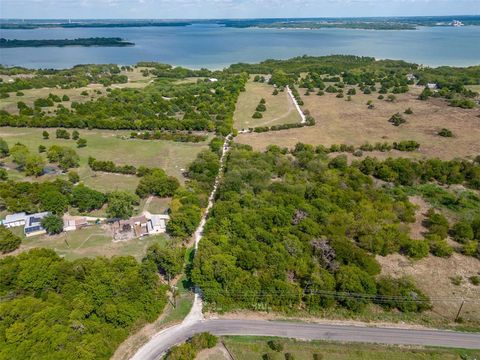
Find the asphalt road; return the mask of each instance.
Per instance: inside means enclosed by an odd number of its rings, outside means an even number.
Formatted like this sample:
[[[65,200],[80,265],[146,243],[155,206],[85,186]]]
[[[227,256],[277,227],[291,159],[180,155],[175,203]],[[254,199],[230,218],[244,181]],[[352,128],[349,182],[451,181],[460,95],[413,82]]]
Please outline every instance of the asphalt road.
[[[263,336],[274,336],[304,340],[323,340],[347,342],[353,342],[374,343],[394,345],[414,345],[472,349],[480,349],[480,334],[447,331],[370,327],[298,323],[265,321],[239,320],[207,320],[184,326],[178,325],[158,334],[139,350],[132,360],[156,360],[172,346],[182,342],[197,333],[206,331],[216,335],[240,335]]]

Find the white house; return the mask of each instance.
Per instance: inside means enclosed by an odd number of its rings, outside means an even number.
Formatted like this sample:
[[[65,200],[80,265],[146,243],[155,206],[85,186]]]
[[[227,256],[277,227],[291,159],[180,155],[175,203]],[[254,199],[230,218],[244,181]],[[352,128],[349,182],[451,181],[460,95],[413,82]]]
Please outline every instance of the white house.
[[[213,83],[216,82],[218,82],[218,79],[216,78],[209,78],[208,80]]]
[[[166,224],[170,218],[168,215],[154,215],[152,214],[147,224],[149,234],[154,234],[165,233],[166,231]]]
[[[17,213],[9,215],[6,216],[5,220],[1,221],[0,224],[6,227],[7,228],[11,228],[15,227],[24,226],[25,224],[26,218],[27,216],[25,212],[21,212],[23,213]]]
[[[428,89],[434,90],[438,88],[438,85],[435,83],[429,83],[426,85]]]
[[[25,225],[24,232],[27,237],[45,234],[46,230],[42,227],[41,222],[43,218],[50,214],[49,212],[44,212],[42,213],[38,213],[30,215],[27,216],[25,220]]]

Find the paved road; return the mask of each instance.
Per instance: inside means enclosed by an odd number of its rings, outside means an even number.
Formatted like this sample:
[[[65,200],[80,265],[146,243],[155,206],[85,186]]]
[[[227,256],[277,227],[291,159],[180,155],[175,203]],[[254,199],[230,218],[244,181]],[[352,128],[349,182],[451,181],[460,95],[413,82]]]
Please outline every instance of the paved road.
[[[430,330],[367,327],[340,325],[331,325],[249,320],[207,320],[184,326],[177,326],[160,333],[138,351],[132,359],[137,360],[156,360],[172,346],[182,342],[197,333],[207,331],[216,335],[241,335],[264,336],[274,336],[304,340],[323,340],[351,342],[377,343],[395,345],[413,345],[476,349],[480,349],[480,334]]]

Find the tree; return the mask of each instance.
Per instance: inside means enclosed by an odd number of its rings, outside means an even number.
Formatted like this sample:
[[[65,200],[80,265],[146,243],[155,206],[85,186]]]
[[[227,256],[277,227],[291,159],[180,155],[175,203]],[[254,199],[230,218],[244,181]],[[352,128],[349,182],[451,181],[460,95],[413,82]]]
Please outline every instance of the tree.
[[[80,177],[78,173],[75,171],[69,171],[68,174],[68,179],[72,184],[76,184],[80,181]]]
[[[263,118],[263,116],[261,112],[257,111],[252,115],[252,118],[257,119]]]
[[[82,184],[74,187],[72,193],[72,206],[77,207],[80,212],[89,212],[98,209],[102,208],[105,203],[107,199],[104,194],[95,190],[89,188]]]
[[[14,234],[8,229],[2,226],[0,226],[0,252],[3,254],[11,252],[15,250],[20,247],[21,241],[20,237],[19,237]]]
[[[77,146],[78,148],[82,148],[87,146],[87,140],[83,138],[79,138],[77,141]]]
[[[70,100],[69,96],[65,94],[62,96],[62,101],[64,101],[65,102]]]
[[[115,218],[126,219],[130,218],[133,214],[134,206],[139,204],[139,200],[138,196],[132,193],[125,191],[114,191],[108,195],[108,200],[107,215],[111,218]]]
[[[347,266],[341,266],[336,274],[337,291],[344,293],[346,294],[341,296],[339,300],[343,305],[352,310],[357,311],[370,301],[368,295],[376,295],[376,285],[374,279],[367,273],[352,264]],[[363,294],[367,296],[364,297],[360,296]],[[349,295],[351,294],[358,294],[356,295]]]
[[[0,158],[3,158],[9,156],[10,150],[9,152],[9,147],[6,141],[2,138],[0,138]]]
[[[442,128],[438,133],[439,136],[444,137],[452,137],[454,136],[452,131],[446,128]]]
[[[149,195],[153,195],[161,197],[168,197],[173,195],[180,185],[178,180],[175,177],[167,176],[165,172],[161,169],[155,169],[143,177],[142,177],[138,186],[137,185],[136,194],[143,198]]]
[[[46,152],[46,147],[43,145],[39,145],[38,150],[39,153],[43,153]]]
[[[0,181],[4,181],[8,179],[8,173],[6,169],[0,167]]]
[[[402,116],[400,113],[397,113],[393,115],[388,121],[393,124],[393,125],[398,127],[399,126],[405,123],[406,123],[406,121]]]
[[[50,189],[40,193],[40,202],[43,210],[51,212],[57,215],[63,215],[68,208],[69,203],[69,199],[63,194],[56,190]]]
[[[62,218],[56,215],[47,215],[42,219],[41,223],[42,227],[46,230],[49,235],[60,234],[63,230],[63,222]]]
[[[265,112],[267,109],[265,104],[260,103],[256,108],[256,111],[259,112]]]
[[[73,130],[72,135],[72,139],[74,140],[78,140],[80,137],[80,135],[78,131],[77,130]]]
[[[185,253],[185,249],[182,247],[162,247],[157,244],[153,244],[147,251],[147,259],[152,260],[156,264],[159,271],[166,277],[167,281],[169,281],[177,275],[181,273],[183,269]]]
[[[28,176],[35,176],[37,177],[42,175],[45,164],[45,160],[40,155],[34,154],[30,154],[26,157],[25,164],[25,174]]]
[[[70,135],[67,130],[63,129],[57,129],[56,132],[56,138],[63,139],[70,139]]]
[[[49,138],[49,134],[48,132],[44,130],[42,134],[44,140],[48,140]]]
[[[29,154],[29,150],[28,149],[25,145],[18,143],[17,142],[10,150],[10,156],[12,157],[12,161],[16,164],[17,164],[19,168],[23,170],[26,164],[27,158]]]
[[[396,279],[389,277],[383,277],[378,280],[377,287],[378,297],[375,301],[381,306],[388,309],[396,308],[403,312],[421,312],[430,309],[431,307],[430,299],[414,285],[412,281],[407,278],[402,278]]]

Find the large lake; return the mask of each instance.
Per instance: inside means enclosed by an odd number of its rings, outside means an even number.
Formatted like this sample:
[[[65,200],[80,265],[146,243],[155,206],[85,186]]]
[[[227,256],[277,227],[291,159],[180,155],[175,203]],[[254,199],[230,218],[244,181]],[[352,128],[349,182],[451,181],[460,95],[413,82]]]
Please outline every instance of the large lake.
[[[78,64],[101,63],[133,64],[139,61],[154,61],[195,68],[205,67],[212,69],[219,69],[238,62],[258,62],[269,58],[284,59],[305,54],[312,55],[347,54],[370,56],[380,58],[401,59],[431,66],[448,65],[463,66],[480,64],[480,26],[460,27],[428,27],[413,31],[388,31],[337,29],[304,30],[262,29],[249,28],[244,29],[199,24],[186,27],[95,28],[12,30],[0,30],[0,37],[11,39],[55,39],[97,37],[120,37],[137,44],[132,47],[111,48],[107,47],[23,48],[0,49],[0,63],[4,65],[18,65],[33,68],[66,68]]]

